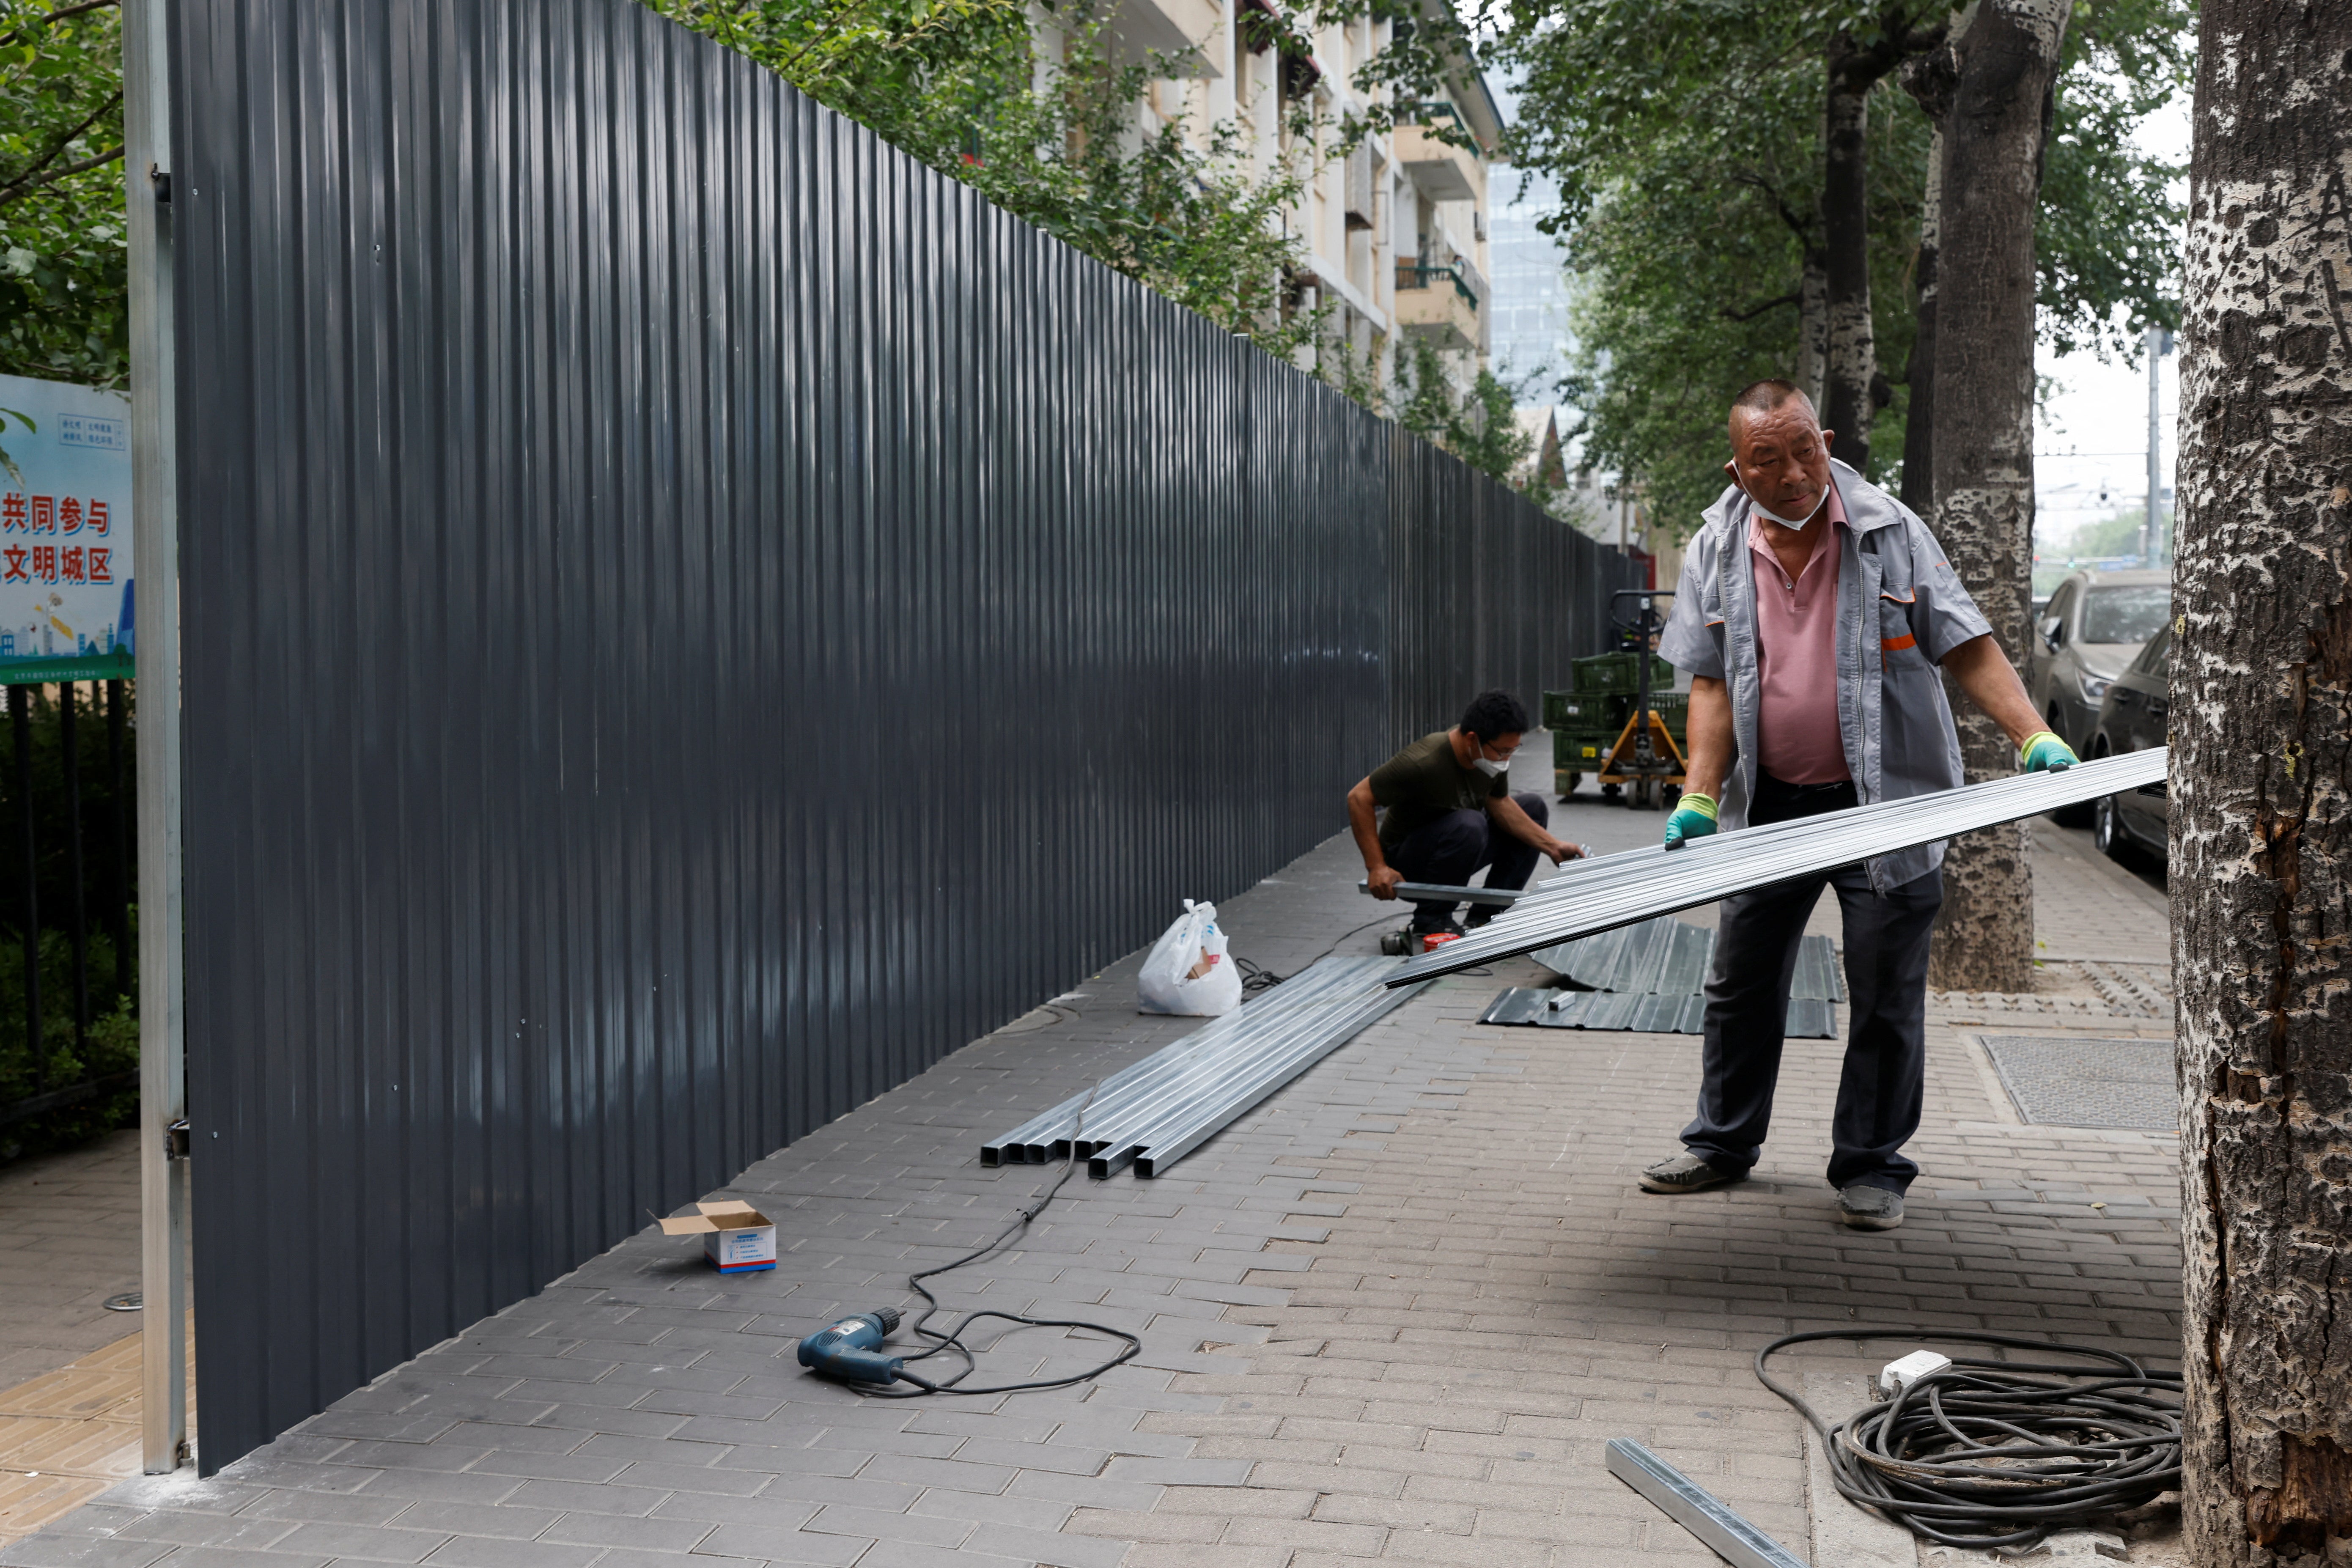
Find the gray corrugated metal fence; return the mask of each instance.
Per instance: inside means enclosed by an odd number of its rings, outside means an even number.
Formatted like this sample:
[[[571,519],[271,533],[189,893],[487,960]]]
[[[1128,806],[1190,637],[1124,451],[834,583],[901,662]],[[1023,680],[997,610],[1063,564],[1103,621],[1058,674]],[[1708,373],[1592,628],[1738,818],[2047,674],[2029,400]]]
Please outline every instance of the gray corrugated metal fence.
[[[1397,739],[1442,723],[1482,683],[1533,690],[1601,640],[1595,607],[1623,570],[1581,536],[1246,344],[1011,219],[732,56],[620,0],[177,0],[176,227],[185,656],[188,1020],[203,1463],[223,1462],[1068,984],[1158,931],[1181,895],[1228,896],[1340,827],[1340,794]]]

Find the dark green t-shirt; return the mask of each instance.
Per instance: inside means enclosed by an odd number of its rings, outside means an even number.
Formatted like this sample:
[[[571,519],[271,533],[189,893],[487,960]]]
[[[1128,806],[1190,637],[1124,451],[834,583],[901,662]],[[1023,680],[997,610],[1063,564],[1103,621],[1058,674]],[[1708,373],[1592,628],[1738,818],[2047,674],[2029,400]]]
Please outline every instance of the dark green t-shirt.
[[[1507,796],[1507,774],[1490,778],[1474,768],[1465,767],[1454,757],[1449,731],[1438,731],[1408,745],[1370,773],[1369,782],[1375,803],[1385,809],[1378,835],[1383,848],[1391,848],[1433,820],[1455,810],[1483,809],[1490,800]]]

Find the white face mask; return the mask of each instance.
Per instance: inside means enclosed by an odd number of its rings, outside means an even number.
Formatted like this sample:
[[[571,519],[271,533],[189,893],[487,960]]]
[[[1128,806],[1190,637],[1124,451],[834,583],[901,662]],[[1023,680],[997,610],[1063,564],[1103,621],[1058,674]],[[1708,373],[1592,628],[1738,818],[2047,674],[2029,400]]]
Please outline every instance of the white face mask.
[[[1486,777],[1493,778],[1501,776],[1507,771],[1507,763],[1492,760],[1485,756],[1482,752],[1473,759],[1473,766]]]
[[[1792,530],[1802,530],[1826,503],[1829,492],[1826,487],[1817,500],[1815,506],[1802,518],[1792,520],[1781,517],[1768,510],[1751,495],[1751,504],[1757,513],[1775,523]]]

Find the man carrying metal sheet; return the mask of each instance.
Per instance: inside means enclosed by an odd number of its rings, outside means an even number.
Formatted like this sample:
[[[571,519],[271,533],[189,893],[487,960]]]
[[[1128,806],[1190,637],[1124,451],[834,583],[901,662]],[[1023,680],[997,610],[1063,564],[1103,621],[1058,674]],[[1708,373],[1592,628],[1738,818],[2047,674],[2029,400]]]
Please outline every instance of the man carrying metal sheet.
[[[1830,456],[1831,439],[1805,395],[1788,382],[1766,381],[1744,390],[1729,412],[1731,486],[1710,510],[1689,548],[1660,656],[1690,673],[1688,786],[1664,829],[1669,849],[1697,837],[1957,787],[1964,782],[1958,742],[1937,667],[2011,736],[2028,772],[2073,764],[2075,754],[2042,725],[2011,664],[1924,523],[1899,501]],[[1726,899],[1706,1001],[1698,1114],[1682,1134],[1685,1151],[1643,1171],[1640,1184],[1653,1193],[1686,1193],[1743,1179],[1758,1159],[1769,1126],[1798,942],[1824,885],[1837,889],[1852,1013],[1827,1173],[1844,1224],[1887,1230],[1901,1224],[1904,1194],[1918,1168],[1899,1152],[1921,1117],[1927,943],[1942,894],[1938,843]]]
[[[1509,794],[1507,771],[1529,722],[1523,706],[1506,691],[1489,690],[1475,697],[1456,726],[1409,744],[1352,788],[1348,797],[1350,824],[1367,870],[1367,889],[1377,900],[1394,900],[1399,883],[1411,881],[1460,888],[1482,867],[1488,868],[1487,888],[1522,889],[1540,854],[1557,864],[1581,852],[1548,832],[1548,805],[1541,793]],[[1410,931],[1414,936],[1463,934],[1451,902],[1417,901]],[[1469,916],[1471,926],[1483,925],[1496,910],[1480,905]],[[1385,811],[1376,826],[1375,807]]]

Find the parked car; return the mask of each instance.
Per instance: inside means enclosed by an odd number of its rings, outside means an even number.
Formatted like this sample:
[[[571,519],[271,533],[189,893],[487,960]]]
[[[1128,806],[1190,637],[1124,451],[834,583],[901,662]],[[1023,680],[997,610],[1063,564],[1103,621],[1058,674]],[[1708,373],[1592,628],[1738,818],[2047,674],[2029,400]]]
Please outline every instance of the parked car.
[[[2158,630],[2106,689],[2087,755],[2098,757],[2166,744],[2168,727],[2168,657],[2171,630],[2167,626]],[[2167,856],[2168,804],[2165,784],[2159,783],[2095,802],[2091,823],[2095,844],[2109,858],[2126,862],[2136,849],[2162,861]]]
[[[2090,741],[2108,688],[2170,617],[2170,574],[2160,568],[2120,571],[2080,571],[2060,583],[2034,624],[2029,644],[2028,685],[2034,703],[2049,728],[2082,753]]]

